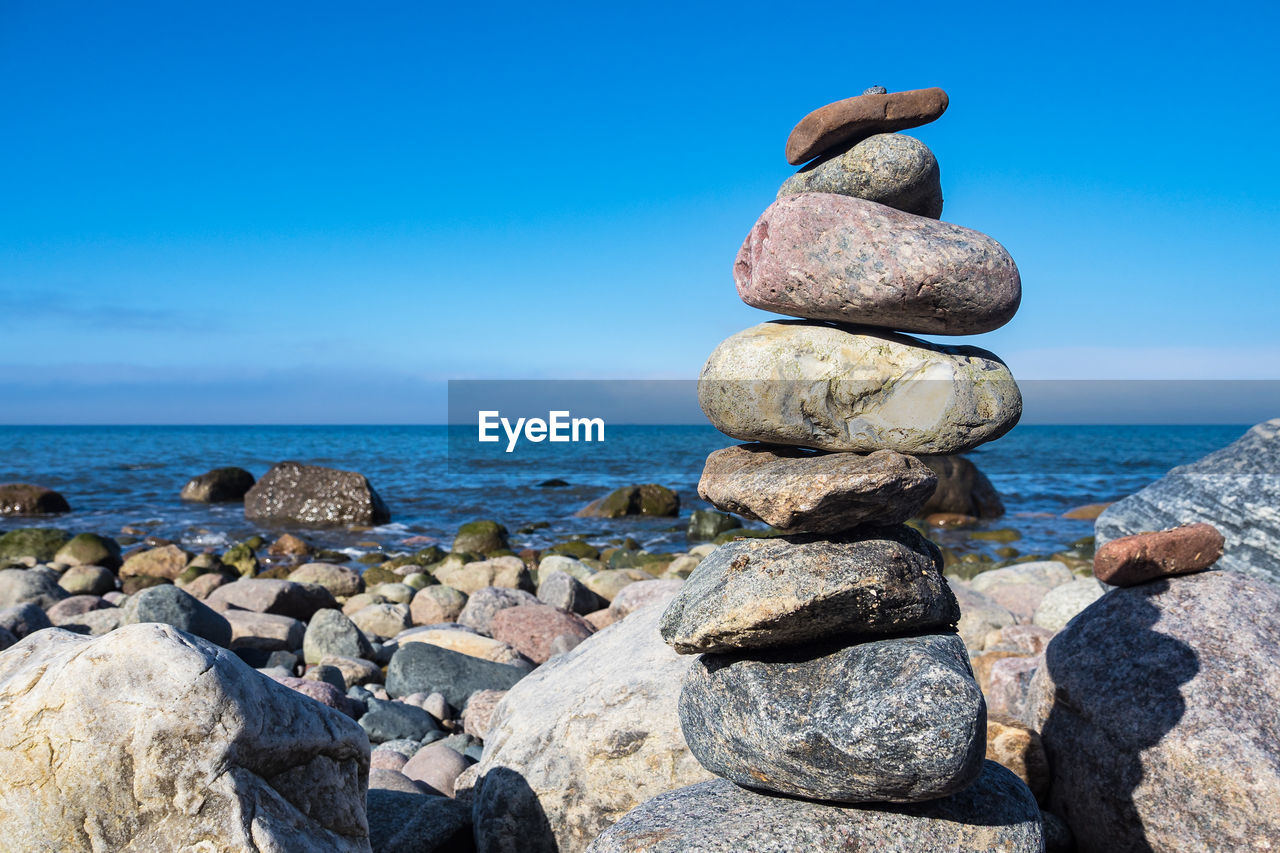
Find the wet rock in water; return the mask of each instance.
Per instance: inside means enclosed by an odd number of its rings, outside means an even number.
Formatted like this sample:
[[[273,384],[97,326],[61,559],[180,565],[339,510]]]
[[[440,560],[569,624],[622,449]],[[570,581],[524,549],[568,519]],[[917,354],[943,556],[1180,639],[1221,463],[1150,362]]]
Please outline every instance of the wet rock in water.
[[[390,513],[381,499],[365,477],[357,473],[288,461],[275,464],[245,495],[245,514],[248,519],[302,524],[306,525],[381,524],[390,520]]]
[[[721,778],[663,794],[638,807],[600,835],[589,848],[590,853],[791,853],[795,851],[874,851],[878,853],[921,853],[925,851],[1000,851],[1004,853],[1040,853],[1044,850],[1040,814],[1031,792],[1012,773],[992,762],[986,762],[976,783],[951,797],[919,804],[891,807],[837,805],[778,797],[743,788]]]
[[[306,628],[304,622],[287,616],[243,610],[227,610],[222,614],[231,627],[230,647],[234,650],[247,649],[257,649],[265,651],[290,651],[302,647]]]
[[[876,134],[856,143],[832,150],[785,181],[778,192],[778,198],[804,192],[831,193],[850,196],[885,205],[907,213],[934,219],[939,219],[944,206],[937,159],[925,144],[911,137],[898,134]]]
[[[121,550],[119,544],[113,539],[90,533],[82,533],[73,537],[58,549],[54,557],[54,561],[71,566],[91,565],[114,569],[121,567]]]
[[[416,593],[410,603],[410,615],[413,625],[428,625],[446,622],[452,622],[458,619],[468,600],[467,594],[448,586],[437,584],[426,587]]]
[[[141,591],[128,597],[120,607],[122,624],[159,623],[171,626],[223,647],[230,647],[232,629],[227,619],[198,600],[171,584],[162,584]]]
[[[767,311],[810,319],[864,325],[905,332],[952,335],[982,334],[998,328],[1014,317],[1021,299],[1021,280],[1015,263],[1003,246],[984,234],[956,225],[913,215],[860,199],[828,193],[805,193],[779,198],[763,213],[743,243],[733,267],[739,297],[749,305]]]
[[[1222,556],[1225,540],[1222,534],[1210,524],[1197,523],[1172,528],[1161,532],[1143,533],[1111,540],[1097,550],[1093,564],[1095,578],[1103,582],[1117,586],[1131,586],[1161,577],[1184,574],[1209,568]]]
[[[370,845],[374,853],[464,853],[471,849],[471,805],[444,797],[372,788],[368,791],[367,806]]]
[[[893,93],[864,94],[828,104],[806,115],[791,132],[786,142],[786,160],[793,165],[800,165],[843,144],[875,134],[890,133],[927,124],[941,116],[948,106],[948,97],[942,89],[934,87]]]
[[[268,554],[274,556],[291,556],[298,557],[305,556],[311,553],[311,548],[305,540],[293,534],[284,533],[268,547]]]
[[[386,689],[391,696],[400,697],[419,692],[427,693],[440,692],[451,706],[463,707],[472,693],[482,690],[507,690],[528,674],[526,667],[489,661],[423,642],[405,643],[394,653],[387,668]]]
[[[19,528],[0,535],[0,568],[14,561],[29,559],[37,563],[47,562],[53,559],[60,548],[67,542],[69,537],[65,531],[52,528]]]
[[[1211,524],[1225,537],[1225,548],[1216,568],[1244,573],[1280,584],[1280,562],[1274,556],[1280,552],[1280,517],[1275,508],[1280,505],[1280,417],[1254,426],[1241,439],[1191,464],[1174,468],[1164,477],[1135,494],[1110,505],[1098,518],[1095,527],[1100,552],[1111,539],[1196,522]]]
[[[1207,571],[1114,590],[1083,612],[1051,641],[1033,685],[1029,721],[1040,730],[1053,773],[1049,806],[1068,823],[1081,851],[1255,850],[1260,839],[1280,838],[1280,722],[1273,699],[1280,694],[1280,664],[1274,652],[1280,644],[1280,589],[1260,579],[1226,571]]]
[[[1053,631],[1059,631],[1064,627],[1078,614],[1105,594],[1105,589],[1095,578],[1075,578],[1074,580],[1051,589],[1045,594],[1035,611],[1033,619],[1034,625]]]
[[[194,477],[185,484],[180,495],[181,500],[208,503],[234,502],[243,500],[245,495],[255,483],[254,477],[247,470],[237,467],[221,467]]]
[[[367,712],[359,718],[360,727],[364,729],[372,743],[379,743],[400,739],[407,739],[419,741],[429,733],[439,728],[434,718],[422,708],[396,701],[386,701],[372,698],[367,700]]]
[[[537,598],[550,605],[566,612],[584,615],[600,608],[607,604],[576,578],[562,571],[552,571],[543,576],[540,568],[540,582],[537,589]]]
[[[182,575],[191,561],[191,555],[177,545],[169,544],[132,553],[124,561],[119,571],[120,578],[135,576],[155,578],[172,581]]]
[[[966,515],[980,519],[997,518],[1004,515],[1005,508],[998,493],[990,481],[972,461],[963,456],[947,455],[919,455],[918,459],[927,466],[937,476],[937,486],[933,494],[918,512],[919,518],[938,513],[952,513]]]
[[[507,643],[536,664],[542,664],[551,657],[551,645],[559,637],[567,635],[579,641],[591,635],[595,629],[578,615],[562,611],[548,605],[539,603],[520,605],[498,611],[491,620],[490,631],[494,639]]]
[[[608,495],[591,503],[574,514],[578,517],[614,518],[638,515],[668,517],[676,517],[679,511],[679,496],[669,488],[656,484],[644,484],[622,487],[612,492]]]
[[[57,583],[65,590],[72,595],[82,594],[101,595],[116,589],[117,583],[115,574],[102,566],[90,565],[73,565],[62,574]]]
[[[840,533],[864,525],[897,525],[916,515],[933,490],[937,478],[922,464],[914,458],[885,449],[866,455],[846,453],[820,453],[792,447],[749,444],[719,449],[708,456],[698,487],[700,497],[718,507],[790,532]]]
[[[663,637],[680,653],[757,649],[794,645],[838,634],[880,635],[954,625],[960,614],[955,599],[941,573],[941,558],[935,546],[909,527],[867,529],[831,539],[811,535],[735,541],[720,547],[698,565],[665,613],[660,624]]]
[[[206,597],[206,602],[215,610],[239,609],[287,616],[307,622],[320,609],[337,609],[337,603],[327,590],[317,585],[300,583],[280,579],[256,578],[238,580],[218,586]]]
[[[956,453],[1000,437],[1015,425],[1021,415],[1021,396],[1006,366],[990,353],[973,347],[932,345],[901,335],[849,329],[802,321],[774,321],[753,327],[725,339],[708,358],[698,383],[699,403],[716,429],[740,440],[814,447],[827,450],[867,452],[886,449],[912,454]]]
[[[643,609],[609,630],[592,636],[574,649],[549,661],[510,690],[498,707],[487,733],[485,754],[476,770],[480,777],[475,793],[476,849],[482,853],[539,853],[543,851],[581,853],[594,837],[632,808],[657,794],[711,777],[687,751],[675,710],[680,681],[694,659],[676,655],[659,637],[656,625],[660,607]]]
[[[405,764],[401,771],[411,779],[422,783],[448,797],[454,797],[454,783],[457,778],[470,764],[461,754],[443,742],[437,742],[423,747]]]
[[[692,512],[686,532],[686,538],[691,542],[709,542],[725,531],[741,528],[742,524],[739,520],[726,513],[703,509],[696,509]]]
[[[0,626],[6,629],[19,639],[24,638],[36,631],[51,627],[53,623],[42,607],[33,603],[23,603],[4,607],[0,611]],[[68,599],[64,599],[48,607],[53,610]]]
[[[356,723],[259,676],[230,653],[161,625],[130,625],[96,640],[57,630],[41,632],[0,655],[0,761],[6,769],[0,781],[0,819],[5,826],[5,844],[15,850],[198,850],[216,838],[220,849],[368,851],[363,796],[368,767],[368,745]]]
[[[55,574],[33,569],[0,569],[0,607],[8,607],[25,604],[33,604],[44,610],[69,596],[57,583]]]
[[[537,597],[526,591],[499,587],[486,587],[475,590],[467,600],[458,617],[458,623],[486,635],[490,634],[492,620],[496,613],[503,609],[520,605],[530,605],[539,603]]]
[[[926,635],[870,641],[836,649],[832,644],[734,655],[702,654],[685,678],[679,702],[681,724],[691,750],[705,768],[739,784],[794,796],[844,802],[917,802],[953,794],[973,782],[980,771],[985,747],[985,703],[971,673],[964,645],[956,635]]]
[[[967,648],[973,651],[983,650],[987,636],[993,631],[1014,625],[1017,620],[1013,613],[991,598],[972,589],[967,583],[949,580],[949,585],[960,607],[960,618],[957,624],[957,630]]]
[[[456,553],[466,553],[486,555],[509,548],[508,531],[504,526],[494,520],[478,520],[463,524],[459,528],[452,543],[452,551]]]
[[[0,484],[0,516],[32,516],[58,514],[69,512],[71,507],[61,494],[49,488],[33,484],[15,483]]]
[[[446,565],[436,570],[435,577],[442,584],[447,585],[467,594],[472,595],[482,588],[493,587],[526,590],[533,590],[533,584],[527,568],[523,561],[514,556],[503,556],[481,561],[469,562],[459,566]]]
[[[306,664],[316,664],[326,656],[356,657],[371,660],[375,657],[369,641],[356,625],[337,609],[323,609],[316,612],[307,626],[303,642],[303,654]]]

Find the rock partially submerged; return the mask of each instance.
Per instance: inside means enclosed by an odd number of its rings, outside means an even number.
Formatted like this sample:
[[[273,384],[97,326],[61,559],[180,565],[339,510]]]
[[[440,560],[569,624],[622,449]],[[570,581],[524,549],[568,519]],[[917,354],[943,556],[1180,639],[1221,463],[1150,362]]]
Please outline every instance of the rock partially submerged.
[[[369,760],[367,740],[353,720],[259,676],[230,653],[163,625],[131,625],[94,640],[56,629],[40,632],[0,655],[0,822],[4,827],[3,847],[13,850],[210,850],[369,851],[363,796]]]
[[[185,484],[180,494],[180,498],[187,501],[209,503],[233,502],[242,500],[255,483],[254,477],[247,470],[237,467],[221,467],[194,477]]]
[[[274,465],[245,495],[245,514],[248,519],[321,526],[328,525],[354,524],[367,525],[384,523],[390,520],[390,512],[366,478],[358,473],[286,461]]]
[[[70,506],[64,497],[56,491],[39,485],[23,483],[0,484],[0,516],[35,516],[66,513],[70,511]]]

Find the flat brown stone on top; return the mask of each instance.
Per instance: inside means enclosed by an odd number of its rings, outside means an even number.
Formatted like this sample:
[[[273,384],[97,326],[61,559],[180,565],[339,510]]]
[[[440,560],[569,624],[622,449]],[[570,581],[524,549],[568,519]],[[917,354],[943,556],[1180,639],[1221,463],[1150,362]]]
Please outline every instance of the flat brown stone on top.
[[[1128,587],[1161,577],[1190,573],[1207,569],[1221,557],[1225,541],[1223,535],[1212,525],[1205,523],[1194,523],[1154,533],[1142,533],[1111,540],[1098,549],[1094,562],[1094,573],[1097,580],[1117,586]]]
[[[785,151],[787,161],[793,165],[800,165],[843,143],[881,133],[888,133],[924,125],[939,118],[948,107],[948,96],[941,88],[931,88],[882,94],[864,94],[828,104],[808,114],[795,127],[788,138]]]

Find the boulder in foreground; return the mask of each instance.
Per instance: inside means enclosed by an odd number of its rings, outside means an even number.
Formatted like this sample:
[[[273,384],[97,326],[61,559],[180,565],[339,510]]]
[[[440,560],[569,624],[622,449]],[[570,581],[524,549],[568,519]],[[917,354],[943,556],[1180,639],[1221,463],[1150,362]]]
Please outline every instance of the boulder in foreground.
[[[510,690],[499,705],[487,732],[475,802],[476,845],[479,853],[580,853],[601,832],[628,811],[657,794],[711,778],[689,752],[681,732],[676,710],[680,681],[695,659],[677,655],[659,637],[656,623],[664,605],[659,603],[638,611],[549,661]]]
[[[659,795],[624,817],[594,840],[589,853],[791,853],[795,851],[874,851],[878,853],[923,853],[927,851],[999,851],[1003,853],[1041,853],[1044,849],[1039,809],[1029,789],[1009,771],[988,760],[976,784],[948,798],[915,805],[890,807],[844,806],[774,796],[744,789],[722,778]]]
[[[0,655],[0,822],[5,828],[0,847],[6,850],[111,851],[204,850],[369,851],[363,795],[369,767],[368,742],[355,722],[252,671],[232,654],[166,626],[149,624],[124,627],[95,640],[55,629],[40,632]]]
[[[368,525],[390,521],[390,512],[366,478],[358,473],[287,461],[276,464],[245,494],[245,516],[250,519],[320,526],[349,524]]]

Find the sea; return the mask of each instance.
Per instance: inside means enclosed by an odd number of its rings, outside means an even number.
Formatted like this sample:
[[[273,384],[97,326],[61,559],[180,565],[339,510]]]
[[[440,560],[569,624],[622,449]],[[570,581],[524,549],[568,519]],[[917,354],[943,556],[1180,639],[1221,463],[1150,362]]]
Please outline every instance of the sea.
[[[355,561],[371,551],[414,550],[433,540],[447,547],[458,525],[479,518],[497,519],[512,532],[513,547],[543,547],[576,535],[598,543],[629,536],[651,551],[687,549],[684,531],[690,511],[704,506],[695,489],[707,454],[733,442],[709,426],[610,426],[601,441],[571,444],[523,443],[508,453],[504,442],[480,445],[472,426],[0,426],[0,482],[33,482],[59,490],[73,507],[70,513],[46,520],[0,519],[0,531],[33,525],[117,535],[126,527],[176,542],[192,550],[219,550],[255,534],[300,533],[318,546],[344,551]],[[1007,435],[968,454],[1002,494],[1008,514],[984,526],[1017,530],[1021,554],[1050,554],[1092,534],[1092,522],[1064,519],[1062,513],[1081,505],[1116,500],[1238,438],[1247,426],[1066,426],[1020,425]],[[206,505],[183,502],[178,496],[187,479],[215,467],[240,466],[258,477],[283,459],[362,472],[390,508],[392,522],[369,529],[305,529],[249,522],[239,504]],[[573,513],[618,486],[653,482],[673,488],[681,498],[680,519],[583,519]],[[551,479],[565,482],[563,486],[542,485]]]

